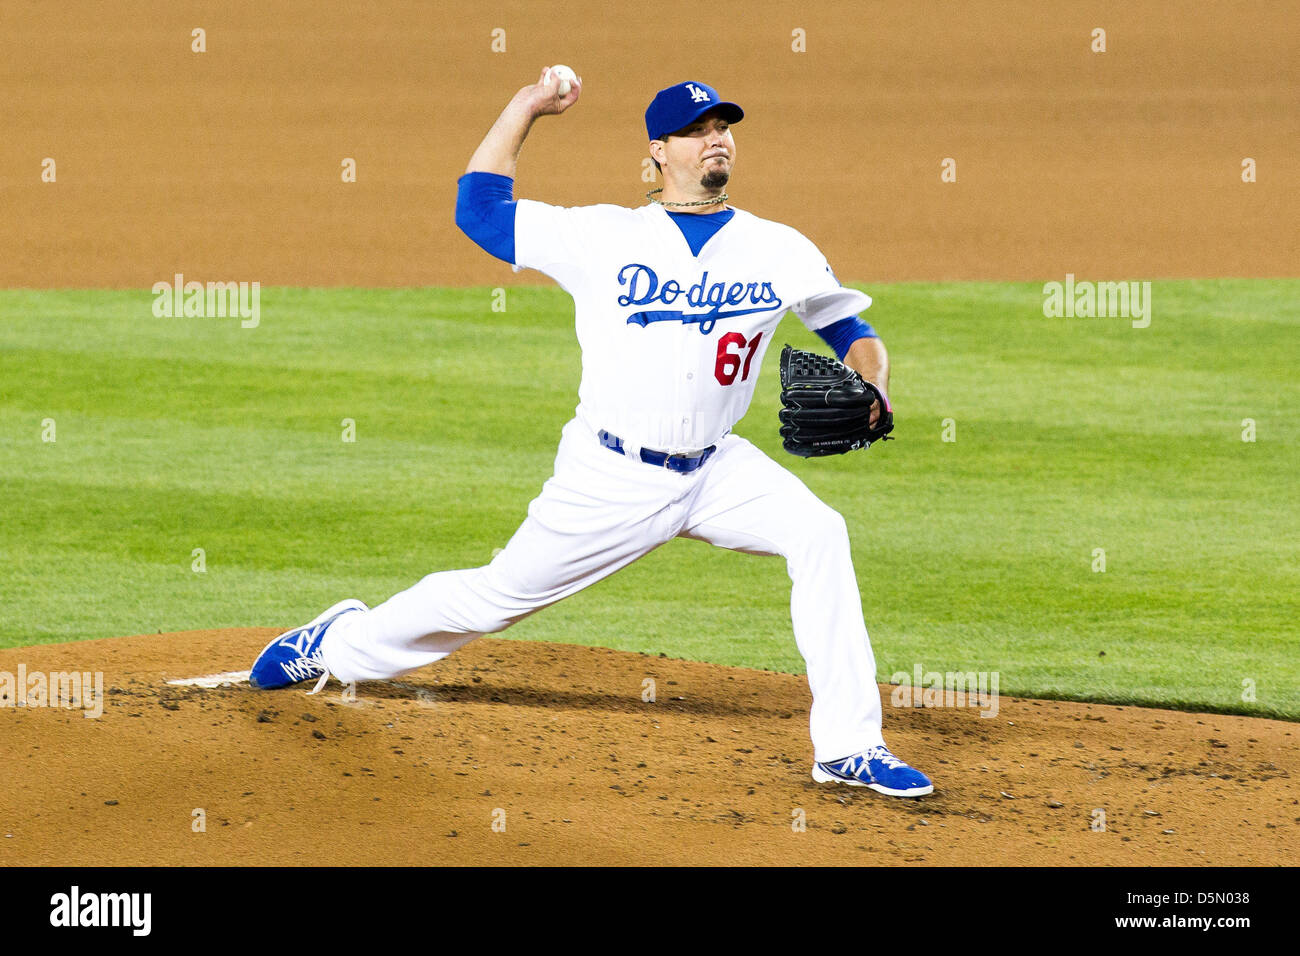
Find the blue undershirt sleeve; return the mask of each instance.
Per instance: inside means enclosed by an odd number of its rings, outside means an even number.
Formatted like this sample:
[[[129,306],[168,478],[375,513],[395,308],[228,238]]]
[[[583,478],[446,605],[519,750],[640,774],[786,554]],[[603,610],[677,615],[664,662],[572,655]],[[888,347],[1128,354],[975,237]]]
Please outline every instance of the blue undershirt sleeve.
[[[857,316],[850,316],[815,331],[834,351],[839,360],[843,361],[853,343],[862,338],[879,337],[872,327]]]
[[[515,222],[517,205],[513,197],[513,179],[507,176],[486,172],[470,172],[458,178],[458,193],[455,216],[456,225],[478,245],[490,254],[512,265],[515,260]]]

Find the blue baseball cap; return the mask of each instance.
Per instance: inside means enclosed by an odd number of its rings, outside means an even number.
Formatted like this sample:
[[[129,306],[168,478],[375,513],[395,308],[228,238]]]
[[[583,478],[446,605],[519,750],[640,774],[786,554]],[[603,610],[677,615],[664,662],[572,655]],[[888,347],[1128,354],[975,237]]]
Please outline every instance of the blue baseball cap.
[[[647,109],[645,115],[646,126],[649,139],[658,140],[685,127],[710,110],[722,107],[721,116],[731,124],[742,120],[745,112],[734,102],[722,101],[715,89],[697,81],[686,81],[659,91]]]

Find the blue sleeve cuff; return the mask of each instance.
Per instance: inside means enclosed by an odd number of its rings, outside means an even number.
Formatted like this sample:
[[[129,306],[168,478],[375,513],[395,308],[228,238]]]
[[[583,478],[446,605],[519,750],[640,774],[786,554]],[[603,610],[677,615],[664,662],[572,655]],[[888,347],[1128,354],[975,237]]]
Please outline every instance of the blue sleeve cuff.
[[[473,241],[490,254],[508,263],[515,264],[515,223],[517,204],[513,197],[513,179],[507,176],[486,172],[469,172],[458,178],[458,194],[455,217],[456,225]]]
[[[839,360],[843,361],[853,343],[861,338],[879,338],[873,327],[856,316],[850,316],[815,331],[834,351]]]

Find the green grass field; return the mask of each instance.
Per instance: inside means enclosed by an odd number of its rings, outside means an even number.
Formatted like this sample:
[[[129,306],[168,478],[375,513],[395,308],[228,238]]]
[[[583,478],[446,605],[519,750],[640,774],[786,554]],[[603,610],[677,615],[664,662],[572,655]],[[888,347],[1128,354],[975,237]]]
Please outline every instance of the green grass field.
[[[1041,284],[872,285],[872,319],[891,350],[898,442],[832,460],[799,461],[779,450],[774,347],[752,408],[737,430],[773,455],[847,518],[881,679],[901,670],[999,671],[1002,692],[1300,717],[1300,510],[1298,506],[1300,280],[1156,282],[1151,327],[1134,330],[1128,320],[1044,318]],[[560,428],[575,407],[579,362],[569,297],[556,288],[509,289],[505,313],[493,312],[491,290],[262,290],[260,326],[244,330],[237,319],[155,319],[149,291],[0,292],[1,646],[189,629],[299,623],[342,596],[376,603],[434,570],[483,564],[507,540],[550,471]],[[794,672],[803,667],[790,632],[785,564],[678,540],[594,588],[523,622],[504,636],[605,646]],[[773,342],[825,348],[790,315]],[[354,419],[356,442],[343,442],[344,419]],[[1243,419],[1254,420],[1255,441],[1243,441]],[[943,441],[944,419],[955,422],[955,441]],[[1095,549],[1105,549],[1105,572],[1094,571]]]

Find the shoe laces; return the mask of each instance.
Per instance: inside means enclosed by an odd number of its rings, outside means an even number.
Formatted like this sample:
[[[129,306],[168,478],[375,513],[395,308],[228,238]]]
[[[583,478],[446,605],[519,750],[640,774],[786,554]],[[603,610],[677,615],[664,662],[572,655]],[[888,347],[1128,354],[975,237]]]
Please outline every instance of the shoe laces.
[[[319,668],[321,671],[320,680],[311,694],[318,693],[330,675],[324,664],[322,653],[318,643],[321,635],[334,618],[301,631],[289,641],[282,641],[282,645],[292,650],[298,657],[282,664],[282,668],[287,676],[299,680],[314,676],[311,672]],[[313,644],[318,645],[309,652]]]
[[[888,769],[895,770],[905,766],[905,762],[895,756],[885,746],[878,746],[865,753],[866,760],[880,760]]]
[[[319,679],[312,690],[307,693],[308,696],[316,695],[322,690],[328,681],[331,675],[328,669],[323,669]]]
[[[350,703],[355,702],[357,698],[356,691],[357,681],[352,681],[344,683],[344,688],[341,696],[344,701]],[[332,674],[326,669],[320,677],[312,690],[307,693],[307,696],[312,696],[318,694],[325,686]]]

